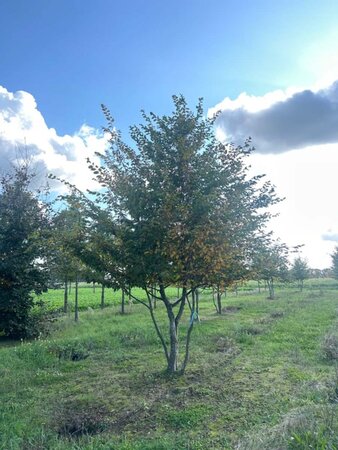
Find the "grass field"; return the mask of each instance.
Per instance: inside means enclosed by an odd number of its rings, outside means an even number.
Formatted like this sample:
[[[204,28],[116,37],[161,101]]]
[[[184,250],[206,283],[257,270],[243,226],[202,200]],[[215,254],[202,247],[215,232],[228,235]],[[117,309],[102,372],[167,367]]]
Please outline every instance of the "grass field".
[[[99,285],[94,288],[92,285],[84,283],[80,283],[79,288],[79,310],[86,310],[89,308],[95,309],[100,307],[101,299],[101,286]],[[42,301],[48,310],[55,310],[62,309],[63,305],[64,293],[64,289],[50,289],[48,292],[36,297],[37,301]],[[111,289],[105,289],[105,306],[116,306],[121,304],[121,291],[119,290],[115,291]],[[72,286],[69,292],[69,298],[68,302],[70,311],[74,310],[75,296],[75,290]],[[146,295],[144,291],[134,287],[132,294],[141,299],[146,301]],[[168,294],[175,298],[177,291],[176,288],[170,288]],[[125,299],[127,305],[131,304],[130,303],[127,295]]]
[[[101,297],[101,289],[100,285],[93,285],[84,283],[80,283],[79,288],[79,309],[83,311],[89,308],[95,309],[100,307]],[[57,310],[62,309],[64,292],[63,289],[51,289],[47,292],[35,298],[43,302],[47,310]],[[304,281],[304,289],[313,291],[332,290],[338,290],[338,285],[337,280],[328,278],[324,279],[309,279]],[[247,282],[238,284],[237,288],[229,289],[229,295],[231,296],[239,294],[265,292],[263,283],[261,281],[259,289],[256,281],[249,281]],[[105,306],[118,306],[121,302],[121,290],[115,291],[111,289],[105,289]],[[289,290],[297,290],[297,283],[280,284],[276,283],[276,289]],[[73,285],[69,292],[69,309],[71,312],[74,308],[74,300],[75,290]],[[132,292],[137,297],[146,301],[146,294],[140,289],[134,288]],[[168,294],[174,298],[177,292],[177,288],[170,288]],[[126,303],[129,304],[128,300],[126,297]]]
[[[73,449],[170,450],[185,449],[338,449],[338,375],[336,364],[338,352],[338,291],[331,289],[305,289],[302,293],[289,289],[277,292],[275,301],[267,300],[265,292],[231,294],[224,301],[224,316],[216,316],[209,294],[202,295],[200,309],[201,321],[193,330],[190,364],[185,377],[169,378],[163,373],[164,359],[157,337],[144,307],[134,304],[125,316],[118,314],[118,303],[103,310],[81,311],[79,323],[75,324],[71,316],[60,318],[54,325],[52,333],[45,339],[10,346],[0,342],[0,449]],[[165,326],[163,308],[157,307],[162,330]],[[182,324],[182,337],[189,319],[186,315]],[[56,297],[52,301],[58,305]]]

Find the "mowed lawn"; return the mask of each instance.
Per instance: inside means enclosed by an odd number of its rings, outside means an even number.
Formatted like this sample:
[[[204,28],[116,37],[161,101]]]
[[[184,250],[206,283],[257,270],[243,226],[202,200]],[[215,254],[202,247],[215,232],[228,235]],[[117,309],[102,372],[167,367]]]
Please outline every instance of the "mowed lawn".
[[[119,315],[118,293],[113,307],[80,312],[80,323],[74,324],[72,315],[58,318],[48,338],[22,343],[0,343],[0,449],[134,449],[138,450],[157,449],[338,449],[338,375],[335,358],[335,348],[338,356],[338,291],[331,289],[306,289],[301,293],[293,289],[276,291],[276,300],[266,300],[267,292],[231,294],[224,299],[224,315],[215,315],[210,294],[201,294],[200,320],[193,329],[190,361],[185,377],[168,378],[164,373],[165,362],[159,342],[146,309],[134,303],[125,316]],[[166,331],[164,308],[159,305],[157,309],[161,329]],[[182,321],[182,339],[189,320],[188,313]],[[99,305],[99,289],[97,289],[95,302]]]

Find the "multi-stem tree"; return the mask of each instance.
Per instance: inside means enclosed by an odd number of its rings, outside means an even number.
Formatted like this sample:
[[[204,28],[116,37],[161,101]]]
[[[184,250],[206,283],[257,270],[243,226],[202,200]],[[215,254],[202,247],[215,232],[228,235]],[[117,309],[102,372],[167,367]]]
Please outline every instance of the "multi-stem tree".
[[[261,176],[248,179],[245,158],[251,151],[249,143],[242,147],[224,144],[215,138],[213,125],[215,120],[204,118],[201,100],[195,111],[190,111],[183,96],[173,96],[175,111],[169,116],[147,115],[143,112],[144,125],[131,127],[131,137],[135,144],[135,149],[124,143],[115,128],[109,110],[103,109],[109,124],[106,130],[110,135],[110,148],[102,158],[102,166],[90,164],[105,192],[100,194],[100,200],[111,213],[115,223],[115,246],[116,276],[124,280],[127,286],[144,288],[148,301],[136,299],[148,309],[165,354],[168,373],[184,372],[188,361],[190,338],[194,323],[197,288],[212,285],[216,276],[230,270],[235,254],[244,260],[247,247],[256,233],[260,232],[269,215],[266,208],[277,201],[273,187],[268,183],[264,183]],[[183,361],[179,364],[179,328],[186,306],[188,293],[190,297],[191,315],[186,333]],[[154,296],[165,306],[169,328],[167,338],[160,328],[156,319],[152,301]],[[166,288],[173,285],[181,286],[179,298],[169,298]]]

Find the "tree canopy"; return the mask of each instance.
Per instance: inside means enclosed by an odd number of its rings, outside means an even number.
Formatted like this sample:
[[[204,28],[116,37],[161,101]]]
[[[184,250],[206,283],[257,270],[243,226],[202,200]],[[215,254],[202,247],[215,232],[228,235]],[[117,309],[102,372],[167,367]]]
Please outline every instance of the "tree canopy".
[[[169,373],[179,370],[178,357],[178,330],[189,292],[193,296],[198,287],[212,286],[215,282],[226,282],[228,271],[233,270],[234,264],[243,266],[247,265],[255,236],[263,233],[264,225],[271,215],[266,208],[279,201],[271,184],[262,180],[262,176],[248,178],[248,167],[244,160],[253,151],[249,141],[242,146],[236,146],[219,142],[214,135],[214,119],[205,118],[201,100],[194,111],[190,110],[183,96],[173,96],[174,110],[170,116],[159,116],[142,112],[143,124],[131,127],[131,136],[135,147],[124,143],[108,110],[103,107],[108,123],[106,130],[110,136],[110,149],[101,157],[102,165],[90,165],[97,179],[105,190],[97,194],[98,200],[110,214],[114,224],[114,278],[124,280],[128,286],[139,286],[148,293],[148,302],[142,302],[149,310],[166,355]],[[155,287],[155,296],[164,303],[169,323],[169,345],[157,325],[149,291]],[[182,288],[180,298],[168,299],[165,288],[170,285],[176,285]],[[187,335],[186,353],[181,370],[185,370],[188,354],[188,344],[193,323],[190,319]]]
[[[47,272],[45,265],[45,256],[46,252],[44,236],[48,225],[48,217],[45,206],[29,188],[32,177],[29,173],[27,167],[22,167],[14,170],[12,174],[3,176],[0,180],[0,334],[13,337],[21,337],[29,334],[30,324],[30,310],[33,304],[33,292],[40,293],[46,288]]]
[[[301,291],[303,288],[303,284],[305,279],[309,278],[309,268],[306,260],[301,258],[302,257],[297,257],[294,261],[292,266],[291,269],[291,274],[294,280],[296,280]]]
[[[275,280],[286,281],[288,278],[288,249],[285,244],[268,240],[259,240],[258,245],[253,254],[252,261],[252,272],[256,279],[263,280],[267,283],[269,291],[269,298],[273,300],[275,296],[274,285]]]

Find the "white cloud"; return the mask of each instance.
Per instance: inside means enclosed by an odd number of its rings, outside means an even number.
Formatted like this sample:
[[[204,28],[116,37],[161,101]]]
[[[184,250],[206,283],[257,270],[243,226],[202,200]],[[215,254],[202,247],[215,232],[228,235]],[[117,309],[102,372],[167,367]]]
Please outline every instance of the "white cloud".
[[[228,141],[240,142],[250,136],[257,147],[257,151],[263,153],[277,153],[316,144],[322,144],[338,142],[338,80],[324,89],[305,89],[301,90],[293,89],[274,91],[262,96],[250,96],[244,93],[234,100],[227,98],[210,110],[209,114],[213,114],[217,109],[221,111],[216,122],[218,134]]]
[[[337,230],[338,218],[338,211],[336,197],[338,190],[338,179],[336,175],[338,164],[338,144],[328,144],[324,145],[307,147],[302,149],[283,153],[266,155],[255,153],[250,156],[251,170],[253,174],[265,173],[268,179],[272,181],[276,186],[277,193],[286,199],[276,206],[275,210],[279,212],[278,216],[271,221],[271,227],[275,235],[290,246],[305,244],[301,255],[307,258],[312,267],[323,268],[330,267],[331,263],[330,255],[336,244],[333,239],[329,240],[324,237],[335,233],[331,230]]]
[[[278,102],[284,101],[291,97],[293,94],[302,90],[301,88],[290,88],[285,90],[281,90],[281,89],[264,94],[266,95],[258,96],[250,95],[245,92],[241,93],[236,99],[232,100],[228,97],[227,97],[219,103],[213,107],[209,109],[208,113],[209,117],[220,111],[228,110],[233,111],[237,109],[243,109],[248,112],[255,113],[267,109],[273,105]]]
[[[220,139],[240,144],[250,135],[257,150],[250,158],[253,174],[265,173],[276,186],[278,194],[286,199],[275,208],[281,213],[270,222],[275,235],[290,246],[305,244],[302,253],[312,267],[322,268],[331,267],[331,254],[338,241],[338,210],[337,203],[338,181],[337,173],[338,161],[338,62],[337,51],[338,33],[331,34],[321,44],[312,46],[303,56],[300,63],[317,81],[311,86],[302,86],[270,92],[262,96],[254,96],[243,93],[233,100],[226,98],[208,111],[209,117],[220,109],[221,113],[216,123],[216,133]]]
[[[12,162],[18,158],[22,152],[27,152],[40,175],[52,173],[74,184],[81,190],[92,189],[96,186],[86,162],[88,156],[94,161],[98,162],[95,152],[103,153],[106,145],[106,138],[95,129],[85,124],[76,132],[72,135],[58,135],[54,128],[49,128],[37,107],[36,101],[32,95],[23,91],[12,93],[0,86],[0,171],[6,171]],[[55,186],[59,191],[64,188],[60,185]]]

